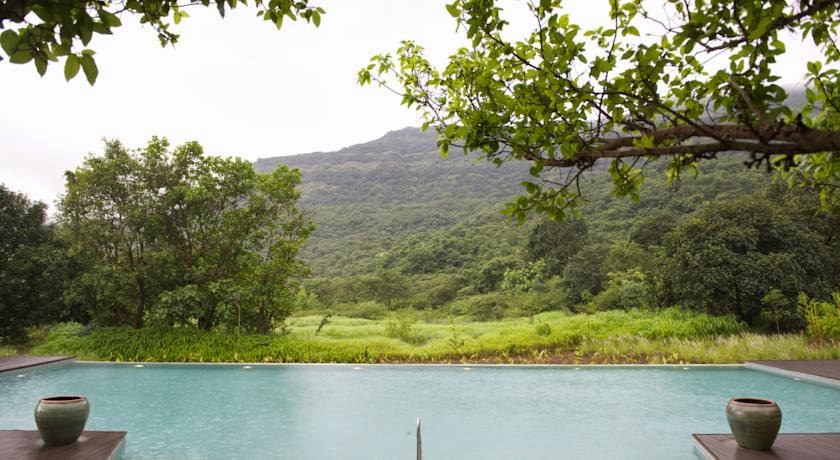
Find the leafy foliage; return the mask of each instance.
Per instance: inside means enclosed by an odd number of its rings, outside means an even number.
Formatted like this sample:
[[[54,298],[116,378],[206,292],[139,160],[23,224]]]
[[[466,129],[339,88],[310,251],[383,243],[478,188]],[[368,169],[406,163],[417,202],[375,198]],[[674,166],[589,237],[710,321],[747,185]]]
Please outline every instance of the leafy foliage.
[[[445,156],[454,145],[496,164],[521,161],[530,165],[531,179],[522,183],[526,193],[509,204],[506,211],[521,222],[532,209],[560,219],[579,213],[582,173],[608,160],[614,195],[638,201],[646,164],[659,157],[669,158],[668,178],[696,169],[698,162],[740,152],[747,153],[747,164],[786,171],[793,184],[819,185],[824,208],[836,208],[840,170],[836,146],[840,141],[840,73],[834,65],[840,58],[834,34],[839,24],[837,2],[824,0],[796,2],[772,0],[732,3],[721,0],[695,1],[669,0],[654,8],[642,0],[612,1],[602,26],[586,29],[572,22],[561,0],[527,2],[534,26],[524,37],[510,37],[506,13],[497,0],[455,0],[446,7],[470,43],[452,54],[444,67],[438,69],[425,57],[421,46],[405,40],[394,54],[377,55],[357,76],[361,85],[375,82],[403,95],[402,104],[416,108],[424,115],[424,128],[435,127],[440,151]],[[788,52],[780,36],[789,31],[820,48],[822,55],[803,69],[807,101],[797,114],[790,106],[788,91],[778,85],[776,61]],[[709,69],[704,64],[718,56],[729,65]]]
[[[162,46],[174,45],[180,37],[169,28],[188,16],[187,7],[194,6],[215,7],[221,16],[239,5],[238,0],[190,0],[183,2],[168,0],[113,0],[102,1],[80,0],[10,0],[0,3],[0,29],[5,29],[0,35],[0,45],[11,63],[24,64],[33,61],[38,73],[43,76],[50,62],[57,62],[64,56],[64,76],[68,81],[73,78],[82,70],[88,82],[93,85],[99,73],[94,57],[95,50],[87,48],[95,34],[109,35],[122,25],[122,21],[127,16],[134,16],[143,24],[147,24],[155,31]],[[285,20],[294,20],[301,18],[318,26],[324,9],[309,4],[309,0],[285,0],[277,1],[253,0],[258,16],[280,28]]]
[[[833,340],[840,340],[840,293],[835,293],[831,302],[821,302],[815,299],[810,298],[804,294],[799,294],[798,303],[806,322],[806,326],[805,331],[810,337],[818,341]]]
[[[61,291],[70,277],[74,267],[61,243],[55,238],[53,226],[47,223],[46,207],[43,203],[30,201],[25,195],[13,192],[0,184],[0,294],[0,338],[20,339],[23,335],[25,328],[58,320],[83,319],[84,315],[71,303],[64,304]]]
[[[831,267],[831,253],[825,238],[805,225],[786,216],[763,197],[754,195],[735,200],[714,203],[699,211],[665,237],[665,250],[669,258],[662,270],[669,301],[715,313],[734,313],[740,319],[753,326],[758,325],[763,306],[762,299],[775,287],[788,299],[795,299],[798,293],[803,292],[813,296],[824,297],[830,293],[836,274],[825,268]]]
[[[527,245],[527,253],[530,260],[541,260],[545,263],[547,275],[551,276],[560,274],[571,256],[578,252],[586,242],[588,229],[584,220],[576,220],[559,222],[548,219],[543,219],[536,223],[531,231]]]
[[[219,324],[238,325],[267,333],[291,311],[293,278],[305,273],[305,267],[296,257],[313,226],[296,208],[300,173],[281,166],[269,174],[257,175],[250,164],[241,160],[204,156],[200,145],[192,141],[169,152],[167,140],[154,137],[144,150],[129,151],[116,141],[107,142],[104,156],[90,156],[81,167],[67,174],[67,192],[60,203],[62,234],[85,267],[76,281],[76,291],[91,302],[91,310],[98,323],[143,325],[147,319],[159,324],[195,325],[208,330]]]

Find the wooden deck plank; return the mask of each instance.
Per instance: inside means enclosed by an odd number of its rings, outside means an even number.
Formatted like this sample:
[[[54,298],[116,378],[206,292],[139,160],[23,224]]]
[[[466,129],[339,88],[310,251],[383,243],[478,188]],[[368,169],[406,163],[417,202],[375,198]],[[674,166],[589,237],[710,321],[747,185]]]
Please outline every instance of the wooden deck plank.
[[[809,361],[797,360],[778,360],[756,361],[747,361],[745,364],[749,367],[763,367],[782,371],[809,375],[825,379],[834,380],[840,383],[840,360],[836,359],[818,359]]]
[[[16,355],[14,356],[10,356],[0,357],[0,372],[10,371],[40,365],[73,359],[72,357],[66,356],[38,356]]]
[[[123,447],[126,432],[94,431],[84,431],[78,441],[69,445],[49,448],[45,447],[38,431],[24,430],[0,430],[0,458],[12,460],[110,460],[117,457]]]
[[[750,450],[739,447],[732,434],[694,434],[695,445],[700,453],[706,458],[712,460],[835,460],[840,459],[840,433],[785,433],[779,434],[771,450],[765,451]]]

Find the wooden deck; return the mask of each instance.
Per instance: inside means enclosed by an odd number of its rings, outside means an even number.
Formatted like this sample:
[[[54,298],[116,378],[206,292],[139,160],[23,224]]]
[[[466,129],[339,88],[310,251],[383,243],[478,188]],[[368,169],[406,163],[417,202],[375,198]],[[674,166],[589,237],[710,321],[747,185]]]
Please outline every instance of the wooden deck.
[[[706,460],[837,460],[840,456],[840,433],[820,433],[814,434],[804,433],[798,434],[779,434],[771,450],[765,451],[750,450],[739,447],[731,434],[693,434],[696,451]]]
[[[796,377],[809,379],[831,384],[840,384],[840,360],[766,360],[764,361],[748,361],[744,363],[746,367]]]
[[[110,460],[118,458],[122,454],[126,432],[85,431],[76,443],[64,446],[45,448],[38,431],[12,430],[0,430],[0,458],[12,460]]]
[[[72,359],[72,357],[64,356],[33,356],[20,355],[16,356],[10,356],[0,357],[0,372],[10,371],[25,368]]]

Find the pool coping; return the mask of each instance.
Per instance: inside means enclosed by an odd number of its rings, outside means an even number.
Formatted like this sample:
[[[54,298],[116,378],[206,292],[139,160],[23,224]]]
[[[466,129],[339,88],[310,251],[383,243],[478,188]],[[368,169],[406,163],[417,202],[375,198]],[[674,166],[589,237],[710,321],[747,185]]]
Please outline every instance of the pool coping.
[[[366,368],[420,368],[424,367],[435,368],[460,368],[468,370],[475,368],[554,368],[579,370],[588,369],[640,369],[651,368],[674,369],[733,368],[747,369],[779,375],[803,381],[840,388],[840,381],[815,375],[781,369],[749,362],[740,363],[702,364],[549,364],[494,364],[444,363],[287,363],[244,362],[240,363],[177,362],[109,361],[80,360],[73,360],[77,363],[131,366],[135,367],[180,365],[185,366],[211,366],[248,368],[261,367],[325,367],[348,368],[355,370],[362,370]]]
[[[74,362],[92,364],[133,365],[151,366],[160,365],[228,366],[275,367],[363,367],[371,368],[380,367],[434,367],[463,368],[579,368],[705,368],[713,367],[728,368],[744,367],[744,364],[737,363],[683,364],[555,364],[547,363],[543,364],[535,363],[500,364],[496,363],[444,363],[318,363],[246,362],[237,363],[227,362],[208,362],[120,361],[76,360]]]
[[[9,361],[22,358],[22,364],[14,365],[14,364],[7,366],[9,367],[0,366],[0,374],[8,372],[18,371],[22,369],[37,367],[41,368],[53,364],[63,363],[75,361],[73,356],[42,356],[20,355],[10,355],[12,356],[0,358],[0,362],[2,362],[4,358],[10,358]]]
[[[803,372],[794,371],[768,365],[751,362],[746,362],[742,365],[746,368],[792,378],[796,380],[803,380],[826,385],[838,388],[840,388],[840,381],[832,378],[820,376]]]
[[[250,368],[259,367],[333,367],[360,370],[367,368],[420,368],[424,367],[435,368],[460,368],[464,369],[481,368],[554,368],[579,370],[586,369],[635,369],[656,368],[669,369],[740,368],[779,375],[799,380],[840,388],[840,380],[765,365],[752,362],[736,363],[680,364],[565,364],[537,363],[509,364],[487,363],[327,363],[284,363],[246,362],[238,363],[224,362],[220,363],[204,362],[167,362],[79,360],[72,357],[61,357],[61,358],[2,371],[0,374],[27,367],[42,367],[50,365],[71,362],[86,364],[144,367],[165,366],[209,366]]]

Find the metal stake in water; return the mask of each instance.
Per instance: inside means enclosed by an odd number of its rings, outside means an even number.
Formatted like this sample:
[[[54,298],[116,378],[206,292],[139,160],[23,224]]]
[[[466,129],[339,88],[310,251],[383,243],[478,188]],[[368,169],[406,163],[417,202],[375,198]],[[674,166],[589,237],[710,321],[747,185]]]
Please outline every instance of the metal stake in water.
[[[422,460],[422,451],[421,428],[421,421],[418,417],[416,428],[416,460]]]

